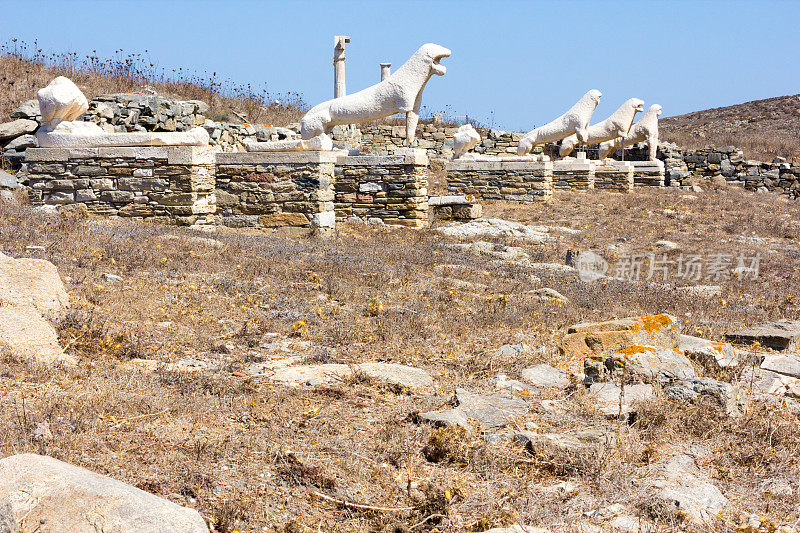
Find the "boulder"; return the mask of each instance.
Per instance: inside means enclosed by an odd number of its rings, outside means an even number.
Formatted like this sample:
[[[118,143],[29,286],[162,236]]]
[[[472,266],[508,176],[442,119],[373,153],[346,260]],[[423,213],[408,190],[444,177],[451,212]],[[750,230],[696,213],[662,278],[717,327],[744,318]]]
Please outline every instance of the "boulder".
[[[39,125],[36,121],[25,119],[17,119],[10,122],[0,124],[0,142],[1,142],[16,138],[23,135],[35,132]]]
[[[45,260],[27,258],[15,259],[0,253],[0,300],[5,306],[20,307],[31,307],[45,316],[52,318],[62,318],[69,305],[69,298],[57,269],[53,264]]]
[[[694,378],[676,382],[665,388],[664,393],[667,397],[687,403],[696,404],[704,398],[708,398],[726,412],[729,416],[736,417],[741,416],[747,408],[747,398],[743,391],[740,387],[709,378]]]
[[[646,401],[654,397],[654,390],[652,385],[648,384],[634,384],[626,385],[623,393],[622,388],[613,383],[607,382],[605,383],[595,383],[590,386],[589,391],[589,397],[593,399],[597,410],[607,418],[615,418],[620,415],[627,416],[636,412],[636,403]],[[622,404],[620,408],[620,397],[622,394]]]
[[[85,96],[75,84],[66,77],[59,76],[37,92],[38,99],[43,122],[55,126],[54,120],[73,121],[88,110],[88,102]]]
[[[632,346],[640,346],[647,345],[674,348],[678,347],[678,331],[676,318],[666,314],[648,316],[633,317],[596,323],[584,323],[570,326],[559,347],[564,355],[585,357],[595,354],[606,354]]]
[[[795,348],[797,339],[800,338],[800,321],[787,320],[785,319],[772,322],[768,322],[748,329],[738,331],[730,334],[726,334],[726,339],[734,343],[747,345],[757,343],[761,346],[770,348],[780,351]]]
[[[587,382],[609,380],[612,374],[624,372],[629,378],[646,382],[657,381],[667,381],[675,379],[688,379],[696,376],[695,370],[690,360],[679,350],[675,348],[665,348],[658,346],[634,345],[612,353],[606,357],[600,355],[587,358],[584,363],[584,370]]]
[[[457,425],[468,427],[468,419],[475,419],[488,429],[495,429],[503,427],[515,419],[528,413],[529,409],[526,402],[507,393],[473,393],[463,389],[457,389],[455,395],[456,407],[445,411],[435,411],[420,413],[419,418],[436,426]]]
[[[27,135],[22,135],[12,140],[4,146],[4,150],[24,151],[28,148],[34,148],[38,146],[38,141],[34,135],[26,134]]]
[[[20,187],[15,176],[7,172],[0,170],[0,189],[12,189]]]
[[[10,118],[22,118],[34,120],[41,118],[41,113],[38,100],[29,100],[22,103],[15,111],[10,114]]]
[[[748,368],[743,371],[739,384],[745,390],[752,390],[759,394],[765,394],[781,396],[787,396],[795,398],[800,398],[800,379],[759,368]]]
[[[99,531],[122,533],[147,533],[157,531],[178,531],[188,533],[207,533],[208,529],[201,515],[195,510],[186,508],[122,482],[49,457],[33,454],[19,454],[0,460],[0,501],[6,499],[10,501],[16,519],[24,530],[34,530],[34,525],[46,524],[46,530],[79,533],[95,533]]]
[[[687,451],[676,453],[658,466],[650,485],[653,492],[653,503],[660,503],[663,509],[669,509],[695,525],[708,527],[719,519],[718,515],[728,506],[728,500],[712,482],[708,475],[701,471],[695,460],[708,452],[696,446]]]
[[[759,367],[762,369],[776,373],[796,378],[800,378],[800,360],[797,356],[786,354],[767,354]]]
[[[59,344],[57,333],[46,318],[57,319],[63,317],[69,304],[69,299],[55,266],[47,261],[36,259],[14,259],[0,253],[0,347],[7,349],[15,356],[24,359],[32,359],[38,362],[48,364],[60,362],[75,365],[76,359],[65,354]]]
[[[706,339],[680,334],[678,348],[683,351],[685,355],[706,367],[718,369],[737,366],[739,363],[739,357],[731,344],[727,343],[713,342]]]
[[[520,373],[521,378],[526,381],[537,387],[548,388],[566,388],[570,382],[567,374],[547,364],[540,364],[535,366],[523,369]]]

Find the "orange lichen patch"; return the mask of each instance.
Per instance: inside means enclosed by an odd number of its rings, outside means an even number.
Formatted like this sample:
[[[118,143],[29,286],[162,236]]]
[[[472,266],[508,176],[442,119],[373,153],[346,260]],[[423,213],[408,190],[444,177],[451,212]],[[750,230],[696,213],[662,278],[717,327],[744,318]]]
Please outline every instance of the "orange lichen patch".
[[[650,352],[651,353],[655,353],[656,349],[650,346],[633,345],[621,349],[616,353],[622,354],[626,356],[637,354]]]
[[[646,316],[640,317],[643,323],[643,327],[646,332],[652,335],[656,331],[673,325],[673,320],[668,314],[660,314],[658,315]]]
[[[724,343],[712,342],[709,346],[710,349],[719,354],[724,354],[725,350],[725,345]]]

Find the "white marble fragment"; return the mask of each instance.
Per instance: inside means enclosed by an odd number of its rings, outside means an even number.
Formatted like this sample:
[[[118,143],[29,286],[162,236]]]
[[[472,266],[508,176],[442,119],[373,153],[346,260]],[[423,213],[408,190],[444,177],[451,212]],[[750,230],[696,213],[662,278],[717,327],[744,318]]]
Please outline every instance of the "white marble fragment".
[[[454,143],[454,158],[458,158],[467,152],[475,146],[481,141],[481,137],[471,124],[465,124],[458,128],[453,137]]]

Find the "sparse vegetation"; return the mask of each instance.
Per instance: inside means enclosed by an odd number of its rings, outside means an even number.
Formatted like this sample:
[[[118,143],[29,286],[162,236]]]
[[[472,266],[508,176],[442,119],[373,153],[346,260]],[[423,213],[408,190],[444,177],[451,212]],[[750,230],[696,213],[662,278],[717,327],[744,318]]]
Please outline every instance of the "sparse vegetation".
[[[582,282],[573,276],[537,271],[516,263],[461,253],[444,247],[450,240],[431,230],[416,231],[343,224],[332,235],[223,229],[210,233],[91,217],[68,211],[49,217],[26,208],[0,205],[0,240],[4,254],[43,257],[57,265],[71,296],[73,312],[59,327],[63,345],[83,362],[76,368],[44,368],[4,355],[0,363],[0,455],[34,451],[82,465],[200,510],[217,531],[477,531],[514,523],[541,525],[560,532],[587,511],[616,503],[647,513],[665,531],[676,527],[675,516],[652,505],[638,484],[652,465],[685,443],[698,442],[716,451],[708,466],[733,505],[719,529],[735,529],[742,513],[757,513],[776,526],[798,520],[799,493],[767,492],[765,482],[796,483],[800,467],[795,459],[797,411],[779,403],[755,404],[745,417],[734,420],[705,405],[688,406],[660,397],[627,426],[608,421],[594,411],[582,390],[522,394],[532,407],[547,404],[519,420],[547,433],[593,428],[615,435],[614,445],[591,444],[573,451],[543,446],[532,452],[510,441],[486,442],[479,427],[441,430],[417,422],[413,414],[449,404],[456,386],[480,392],[493,389],[487,379],[545,361],[565,370],[580,371],[582,361],[563,361],[556,348],[567,324],[666,311],[680,318],[683,332],[719,340],[726,331],[768,319],[800,317],[800,279],[794,265],[800,250],[800,208],[781,198],[728,189],[695,195],[678,190],[644,190],[631,193],[558,194],[548,205],[486,204],[487,215],[537,224],[570,226],[582,233],[540,246],[498,237],[497,242],[522,247],[538,261],[563,263],[568,248],[591,249],[607,255],[651,251],[659,238],[677,242],[676,253],[761,252],[763,259],[758,280],[723,280],[721,296],[690,295],[656,282]],[[285,356],[275,342],[309,362],[344,363],[385,360],[423,367],[435,377],[438,388],[429,394],[390,386],[358,374],[320,386],[288,387],[245,372],[250,364]],[[544,285],[569,297],[569,303],[534,298],[526,292]],[[499,345],[523,341],[534,349],[514,356],[497,354]],[[52,437],[34,437],[36,426],[47,420]],[[102,273],[120,274],[122,282],[103,280]],[[554,488],[564,481],[576,486],[575,491]]]
[[[800,158],[800,95],[792,95],[759,100],[731,106],[700,111],[678,116],[662,118],[659,123],[661,140],[674,142],[683,148],[696,148],[732,146],[742,149],[748,158],[769,161],[777,155],[796,161]]]
[[[0,44],[0,121],[9,120],[8,116],[23,102],[35,97],[36,91],[45,86],[56,76],[63,75],[73,80],[90,99],[98,94],[121,93],[142,93],[149,87],[166,97],[188,100],[202,100],[210,105],[209,119],[239,121],[234,112],[244,116],[248,122],[282,125],[297,121],[305,112],[307,106],[298,92],[283,94],[219,78],[215,72],[198,74],[178,68],[167,71],[156,64],[146,50],[142,53],[129,53],[118,49],[113,58],[102,58],[95,53],[83,56],[73,52],[51,53],[40,48],[36,42],[30,44],[12,39]]]

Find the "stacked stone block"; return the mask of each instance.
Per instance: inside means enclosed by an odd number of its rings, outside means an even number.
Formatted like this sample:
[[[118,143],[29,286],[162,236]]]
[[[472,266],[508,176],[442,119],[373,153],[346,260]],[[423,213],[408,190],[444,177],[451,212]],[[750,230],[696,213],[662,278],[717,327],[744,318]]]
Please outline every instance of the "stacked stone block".
[[[337,159],[335,185],[335,201],[336,217],[341,220],[356,216],[363,220],[380,219],[386,224],[413,227],[423,227],[427,225],[427,189],[429,172],[427,155],[414,151],[415,153],[387,156],[342,156]]]
[[[45,148],[28,149],[26,156],[29,175],[29,196],[33,205],[52,205],[81,204],[91,213],[150,219],[158,222],[185,225],[213,223],[216,208],[213,196],[215,148],[182,146],[178,147]]]
[[[660,161],[630,161],[634,169],[634,187],[665,187],[665,165]]]
[[[632,164],[624,162],[616,162],[612,164],[608,164],[597,162],[594,172],[594,188],[602,190],[611,190],[621,192],[629,192],[633,190],[634,184],[634,168]]]
[[[517,161],[491,161],[457,160],[447,163],[446,167],[448,190],[454,194],[469,195],[486,200],[503,200],[513,202],[533,202],[550,200],[553,193],[553,162],[527,161],[521,159]]]
[[[553,187],[555,190],[568,191],[585,191],[594,188],[595,180],[595,161],[571,159],[569,160],[561,160],[553,162]]]
[[[336,155],[332,152],[311,151],[307,152],[260,152],[222,153],[217,156],[216,179],[216,194],[218,214],[225,225],[236,227],[331,227],[335,225],[333,180]]]

